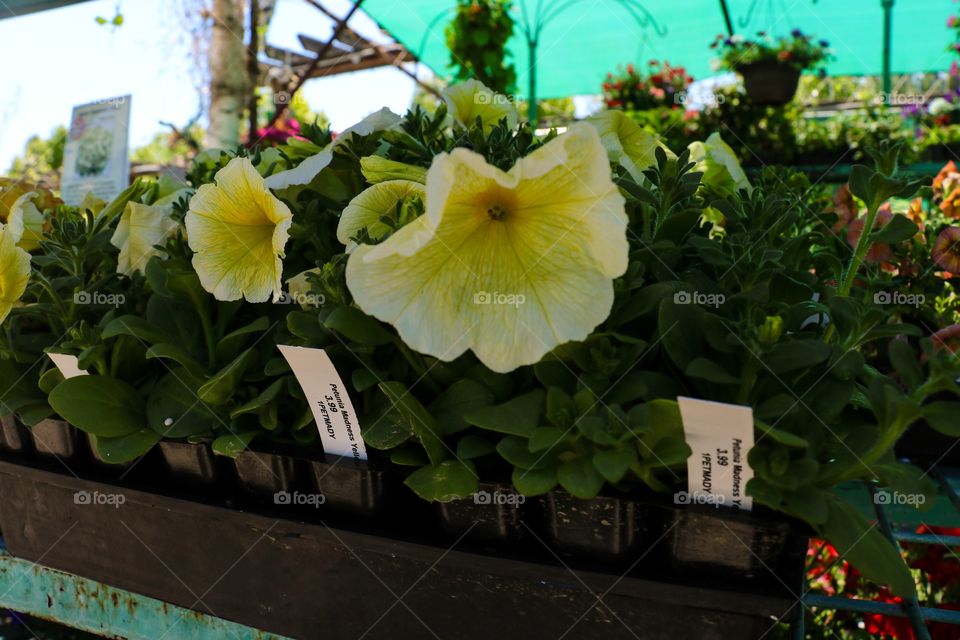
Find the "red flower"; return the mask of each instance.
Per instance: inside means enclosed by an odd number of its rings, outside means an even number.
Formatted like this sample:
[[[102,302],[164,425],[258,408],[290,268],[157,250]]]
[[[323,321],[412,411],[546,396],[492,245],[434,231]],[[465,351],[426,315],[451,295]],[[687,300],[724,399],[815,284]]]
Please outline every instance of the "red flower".
[[[886,243],[874,243],[867,252],[865,259],[867,262],[880,263],[887,262],[893,258],[893,252],[891,246]],[[852,247],[856,247],[863,230],[866,219],[865,217],[861,217],[850,222],[847,234],[847,242]],[[874,223],[874,231],[882,228],[892,220],[893,216],[890,210],[889,204],[885,203],[878,211]]]
[[[960,351],[960,324],[953,324],[937,331],[931,336],[935,349],[945,348],[954,353]],[[957,535],[955,534],[944,534],[947,535]]]
[[[845,184],[838,188],[834,195],[834,205],[833,212],[838,216],[838,220],[831,229],[835,232],[840,232],[858,215],[857,206],[849,189],[849,184]]]

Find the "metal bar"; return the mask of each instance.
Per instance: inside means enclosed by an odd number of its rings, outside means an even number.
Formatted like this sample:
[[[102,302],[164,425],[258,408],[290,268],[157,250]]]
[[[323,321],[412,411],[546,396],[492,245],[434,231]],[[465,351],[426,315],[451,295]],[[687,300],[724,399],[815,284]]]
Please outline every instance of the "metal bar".
[[[931,467],[930,471],[939,482],[948,498],[956,509],[960,512],[960,497],[954,489],[947,475],[939,466],[935,465]]]
[[[734,36],[734,30],[728,6],[726,0],[720,0],[720,3],[725,23],[729,36]]]
[[[133,640],[155,640],[162,635],[179,640],[202,640],[212,638],[231,638],[235,640],[290,640],[284,637],[130,592],[14,557],[0,546],[0,607],[37,617],[96,634]]]
[[[538,117],[536,86],[537,66],[536,62],[537,44],[536,37],[528,37],[528,41],[529,63],[528,67],[529,79],[528,104],[528,120],[532,128],[536,128]]]
[[[882,65],[883,91],[885,96],[889,97],[891,90],[891,59],[892,25],[892,8],[895,0],[881,0],[884,13],[883,18],[883,56]]]
[[[915,635],[918,640],[931,640],[917,599],[917,597],[903,598],[903,607],[906,611]],[[881,529],[899,553],[900,547],[897,541],[883,505],[876,498],[876,488],[871,484],[867,484],[868,488]]]
[[[825,596],[817,594],[808,594],[803,597],[803,601],[807,606],[823,609],[843,610],[868,614],[878,614],[895,617],[908,617],[907,613],[897,604],[832,596]],[[919,612],[923,619],[930,622],[939,622],[956,625],[960,625],[960,611],[949,610],[926,607],[920,607]]]
[[[289,91],[290,99],[288,103],[292,102],[293,97],[306,81],[311,78],[314,71],[323,59],[329,49],[333,46],[335,41],[356,11],[359,9],[364,0],[355,0],[345,16],[336,24],[332,33],[325,46],[316,56],[312,62]],[[281,105],[281,108],[277,108],[266,126],[268,128],[274,125],[287,109],[287,105]]]

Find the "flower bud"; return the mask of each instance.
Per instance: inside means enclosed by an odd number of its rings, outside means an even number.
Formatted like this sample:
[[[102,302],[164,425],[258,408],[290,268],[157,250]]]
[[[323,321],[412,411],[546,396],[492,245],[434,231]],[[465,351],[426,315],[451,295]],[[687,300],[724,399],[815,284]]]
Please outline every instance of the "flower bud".
[[[390,180],[407,180],[424,184],[426,179],[426,169],[376,156],[368,156],[361,159],[361,169],[365,178],[369,183],[374,184]]]

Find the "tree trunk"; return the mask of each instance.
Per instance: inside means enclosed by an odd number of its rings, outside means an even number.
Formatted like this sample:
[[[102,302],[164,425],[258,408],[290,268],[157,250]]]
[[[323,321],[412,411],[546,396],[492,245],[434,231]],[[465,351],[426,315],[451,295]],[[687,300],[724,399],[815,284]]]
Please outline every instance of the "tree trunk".
[[[244,0],[212,0],[212,12],[214,21],[209,49],[210,99],[209,126],[207,136],[207,147],[232,149],[239,143],[241,122],[246,100],[247,88],[246,50],[243,38],[245,33]]]

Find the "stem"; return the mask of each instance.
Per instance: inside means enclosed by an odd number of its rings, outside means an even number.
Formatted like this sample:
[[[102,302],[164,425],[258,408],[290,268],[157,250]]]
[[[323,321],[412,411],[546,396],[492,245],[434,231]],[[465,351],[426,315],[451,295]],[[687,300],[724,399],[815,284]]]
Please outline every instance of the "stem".
[[[216,358],[215,341],[211,321],[205,309],[197,309],[207,348],[208,366],[211,370],[215,365]]]
[[[855,277],[859,269],[862,264],[871,244],[869,237],[873,230],[875,220],[879,207],[876,205],[868,209],[867,215],[863,229],[859,238],[846,273],[843,278],[838,294],[840,296],[848,296],[852,288]]]
[[[429,370],[425,365],[421,356],[410,349],[403,341],[398,339],[396,343],[401,353],[414,370],[433,392],[440,393],[441,389],[429,374]]]

